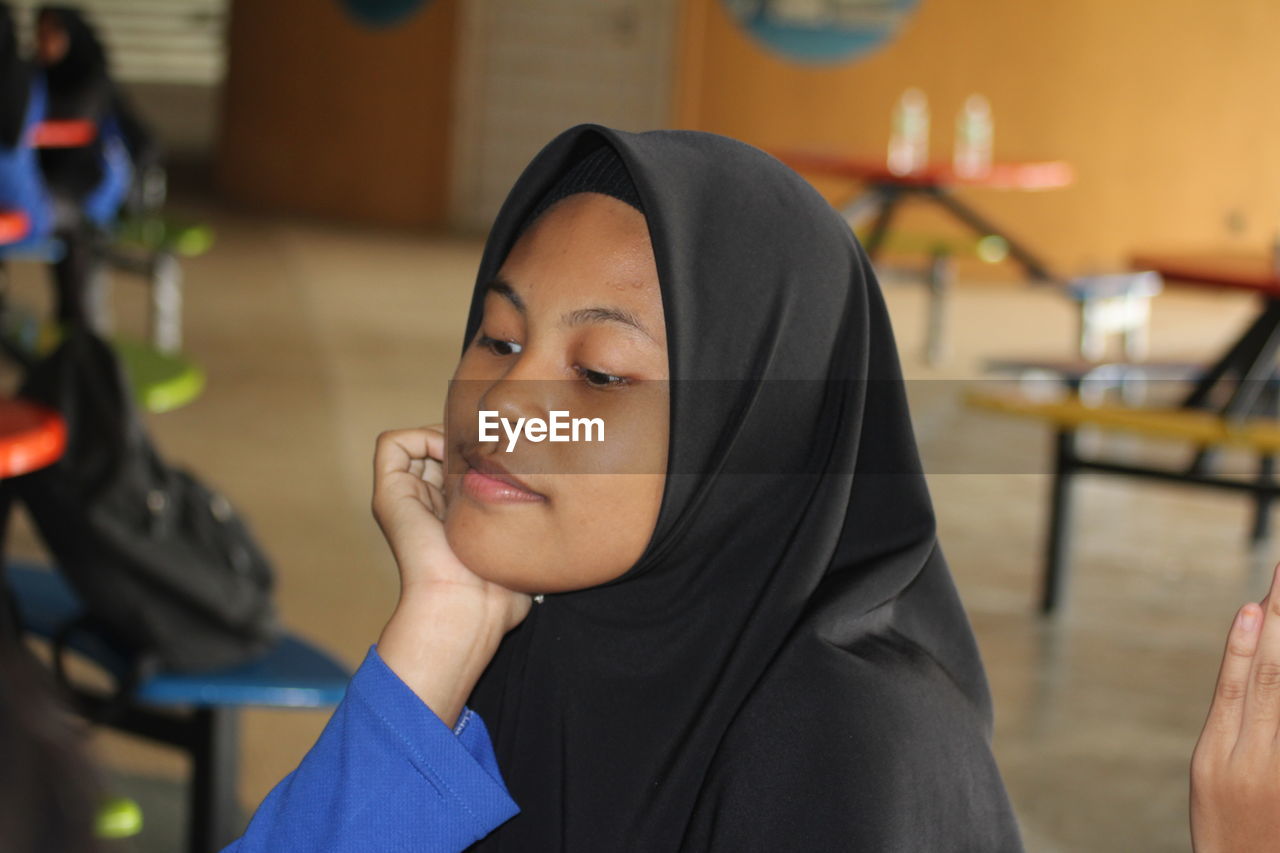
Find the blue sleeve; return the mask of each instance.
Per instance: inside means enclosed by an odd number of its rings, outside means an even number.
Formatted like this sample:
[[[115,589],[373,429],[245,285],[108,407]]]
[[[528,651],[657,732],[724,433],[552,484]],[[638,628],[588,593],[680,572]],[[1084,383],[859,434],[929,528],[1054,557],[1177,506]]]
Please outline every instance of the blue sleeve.
[[[342,702],[303,761],[268,794],[254,815],[245,834],[222,853],[250,853],[324,850],[333,853],[380,851],[461,851],[519,812],[501,779],[489,736],[479,715],[466,708],[451,731],[381,659],[374,645],[352,679]]]
[[[99,133],[102,142],[100,163],[102,170],[102,178],[98,184],[80,203],[86,217],[102,228],[108,228],[117,217],[118,210],[128,192],[132,178],[133,168],[125,143],[114,117],[108,116],[99,126]]]

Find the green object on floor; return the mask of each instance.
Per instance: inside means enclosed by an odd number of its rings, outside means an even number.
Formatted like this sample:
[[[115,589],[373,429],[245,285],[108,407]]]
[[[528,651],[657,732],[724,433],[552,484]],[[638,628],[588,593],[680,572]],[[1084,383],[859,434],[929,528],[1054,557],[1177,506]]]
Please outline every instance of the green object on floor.
[[[193,257],[207,252],[215,241],[211,227],[196,223],[185,223],[157,215],[123,220],[117,225],[116,238],[122,247],[151,251],[168,250],[185,257]]]
[[[119,839],[135,836],[141,831],[143,822],[141,809],[134,800],[122,797],[114,797],[105,801],[98,810],[95,821],[95,835],[102,839]]]
[[[179,354],[165,353],[142,341],[116,338],[111,342],[120,358],[140,404],[149,412],[162,413],[185,406],[198,397],[203,390],[206,378],[203,370],[193,362]]]
[[[203,369],[193,361],[180,354],[162,352],[148,342],[135,339],[114,337],[110,341],[118,356],[138,402],[146,411],[157,414],[178,409],[194,401],[203,391],[206,379]],[[42,355],[52,351],[61,339],[61,329],[54,325],[46,325],[40,331],[36,349]]]

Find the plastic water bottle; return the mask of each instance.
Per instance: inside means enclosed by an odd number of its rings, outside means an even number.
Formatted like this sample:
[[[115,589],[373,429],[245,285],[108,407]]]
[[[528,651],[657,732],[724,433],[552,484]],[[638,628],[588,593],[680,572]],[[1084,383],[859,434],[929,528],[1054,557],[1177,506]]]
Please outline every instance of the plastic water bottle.
[[[923,169],[928,161],[929,111],[926,97],[922,91],[913,87],[903,92],[894,109],[887,161],[889,171],[899,176]]]
[[[972,94],[965,101],[957,120],[953,164],[955,173],[959,176],[969,178],[981,177],[990,171],[992,160],[992,143],[993,131],[990,104],[983,95]]]

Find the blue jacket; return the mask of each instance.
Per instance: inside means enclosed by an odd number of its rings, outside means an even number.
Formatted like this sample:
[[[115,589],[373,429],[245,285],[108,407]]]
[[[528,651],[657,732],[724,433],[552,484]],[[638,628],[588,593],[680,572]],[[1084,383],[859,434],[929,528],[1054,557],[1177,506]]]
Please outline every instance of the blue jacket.
[[[352,679],[342,702],[303,761],[270,792],[256,811],[244,836],[225,849],[222,853],[254,853],[325,850],[331,853],[389,851],[461,851],[519,812],[502,780],[487,731],[479,716],[466,708],[451,731],[381,659],[374,645]]]
[[[21,211],[27,215],[30,225],[28,233],[20,241],[2,248],[6,250],[23,249],[49,239],[54,223],[54,213],[51,200],[45,188],[36,150],[26,141],[37,124],[44,120],[47,103],[47,91],[43,76],[35,73],[32,78],[21,141],[12,149],[0,149],[0,209]]]

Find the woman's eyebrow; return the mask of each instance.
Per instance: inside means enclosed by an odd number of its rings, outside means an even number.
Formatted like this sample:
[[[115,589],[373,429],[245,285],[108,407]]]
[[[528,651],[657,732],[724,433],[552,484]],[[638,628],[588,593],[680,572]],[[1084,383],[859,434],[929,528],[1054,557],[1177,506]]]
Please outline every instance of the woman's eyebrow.
[[[485,285],[485,294],[492,292],[499,295],[507,299],[519,313],[524,314],[526,310],[524,302],[505,279],[499,277],[495,277]]]
[[[656,344],[657,342],[650,333],[634,314],[622,308],[597,306],[588,308],[577,309],[562,315],[562,323],[571,326],[589,323],[608,322],[618,323],[635,328]],[[520,314],[526,314],[526,307],[522,300],[507,280],[496,276],[485,287],[486,294],[491,292],[506,298]]]
[[[618,323],[635,328],[655,343],[657,342],[640,321],[630,312],[620,308],[596,306],[588,308],[577,309],[562,315],[562,322],[570,326],[588,323],[608,322]]]

